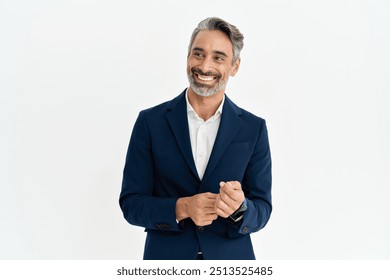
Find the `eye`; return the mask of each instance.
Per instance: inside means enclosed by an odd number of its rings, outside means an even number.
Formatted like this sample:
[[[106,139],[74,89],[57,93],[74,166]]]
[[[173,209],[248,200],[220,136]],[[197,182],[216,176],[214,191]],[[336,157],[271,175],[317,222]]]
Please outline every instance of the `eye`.
[[[224,57],[220,56],[216,56],[214,59],[218,61],[224,61],[225,60]]]
[[[203,53],[196,51],[194,53],[193,51],[193,56],[198,57],[196,58],[200,58],[204,56]]]

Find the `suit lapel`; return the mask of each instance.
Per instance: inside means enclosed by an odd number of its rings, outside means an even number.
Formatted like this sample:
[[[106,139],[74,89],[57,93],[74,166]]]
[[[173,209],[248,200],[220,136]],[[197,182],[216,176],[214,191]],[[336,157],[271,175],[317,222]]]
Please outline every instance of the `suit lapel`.
[[[241,114],[239,108],[231,101],[226,96],[221,117],[221,121],[217,135],[210,158],[203,177],[204,182],[212,172],[227,148],[233,140],[240,128],[242,124],[240,117]]]
[[[173,100],[171,102],[168,109],[167,119],[171,129],[175,137],[178,146],[186,162],[198,180],[200,181],[200,179],[196,169],[192,153],[187,116],[187,108],[185,98],[185,90],[183,93]]]

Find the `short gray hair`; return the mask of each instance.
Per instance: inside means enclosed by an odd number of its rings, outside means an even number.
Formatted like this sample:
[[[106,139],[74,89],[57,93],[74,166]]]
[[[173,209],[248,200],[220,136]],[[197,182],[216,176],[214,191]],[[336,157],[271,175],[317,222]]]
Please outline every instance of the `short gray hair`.
[[[242,33],[238,29],[237,27],[219,18],[215,17],[210,17],[201,21],[198,25],[194,30],[191,37],[188,50],[188,56],[190,55],[193,42],[195,38],[200,31],[207,30],[213,31],[218,30],[222,32],[227,35],[231,42],[233,46],[233,62],[240,58],[240,52],[242,49],[244,44],[243,41],[244,37]]]

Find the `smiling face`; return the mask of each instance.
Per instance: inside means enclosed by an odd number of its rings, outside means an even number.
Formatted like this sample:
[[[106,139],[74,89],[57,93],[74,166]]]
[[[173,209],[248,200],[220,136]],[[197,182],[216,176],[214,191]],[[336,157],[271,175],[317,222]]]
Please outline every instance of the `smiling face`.
[[[222,32],[218,30],[208,31],[210,30],[205,30],[199,32],[193,42],[187,61],[187,73],[191,89],[197,94],[201,96],[211,96],[219,92],[224,92],[229,76],[234,76],[238,70],[240,61],[238,58],[234,63],[233,60],[233,48],[230,39]]]

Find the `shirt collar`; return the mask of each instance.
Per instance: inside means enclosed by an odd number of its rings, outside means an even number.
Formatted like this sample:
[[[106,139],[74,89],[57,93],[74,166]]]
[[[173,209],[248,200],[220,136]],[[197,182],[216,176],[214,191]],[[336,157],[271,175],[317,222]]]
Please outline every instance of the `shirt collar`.
[[[220,105],[213,116],[209,119],[213,120],[219,117],[222,113],[222,111],[225,99],[225,93],[223,96],[223,99]],[[185,94],[185,95],[187,107],[187,113],[192,112],[199,118],[200,118],[191,105],[188,98],[188,87]]]

